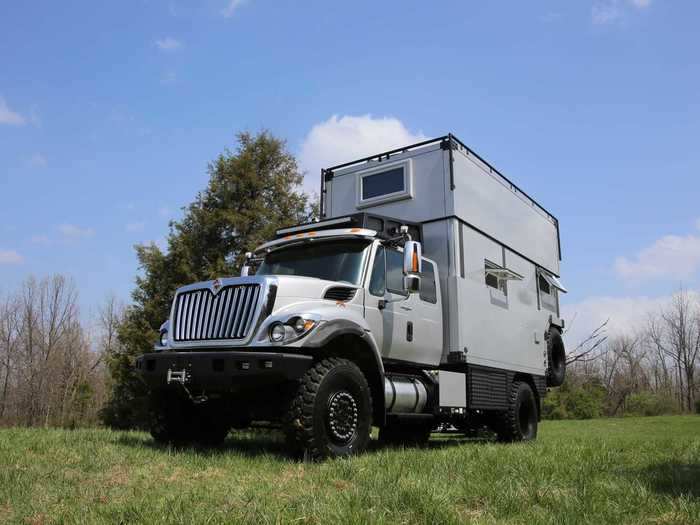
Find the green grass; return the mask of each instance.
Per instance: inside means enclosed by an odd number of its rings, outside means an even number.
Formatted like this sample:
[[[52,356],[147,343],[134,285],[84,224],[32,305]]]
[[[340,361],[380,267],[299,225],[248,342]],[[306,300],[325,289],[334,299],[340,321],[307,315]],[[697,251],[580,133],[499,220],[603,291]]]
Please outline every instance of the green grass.
[[[428,449],[389,450],[377,447],[360,457],[314,464],[299,463],[285,457],[279,440],[267,435],[233,434],[221,451],[157,448],[145,433],[86,430],[0,429],[0,522],[21,523],[329,523],[590,523],[641,524],[700,523],[700,416],[678,416],[542,423],[536,443],[509,445],[465,440],[435,435]]]

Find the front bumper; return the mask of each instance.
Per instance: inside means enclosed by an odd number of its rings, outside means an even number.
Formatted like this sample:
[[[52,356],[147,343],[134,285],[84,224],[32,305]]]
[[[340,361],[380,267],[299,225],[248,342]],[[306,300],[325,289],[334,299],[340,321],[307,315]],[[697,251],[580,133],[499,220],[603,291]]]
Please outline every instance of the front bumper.
[[[168,378],[182,377],[185,385],[191,390],[226,391],[239,390],[244,388],[278,384],[300,378],[310,367],[313,360],[312,356],[269,352],[253,352],[245,350],[235,351],[215,351],[161,352],[145,354],[136,359],[136,369],[149,388],[156,389],[168,387]]]

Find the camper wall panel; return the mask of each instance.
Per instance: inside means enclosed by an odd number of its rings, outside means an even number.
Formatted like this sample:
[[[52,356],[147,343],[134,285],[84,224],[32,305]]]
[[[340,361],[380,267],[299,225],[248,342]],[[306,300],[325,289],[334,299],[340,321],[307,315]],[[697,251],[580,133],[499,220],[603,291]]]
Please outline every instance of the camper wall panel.
[[[453,214],[507,246],[520,253],[555,274],[559,276],[559,259],[557,226],[554,219],[535,205],[525,196],[513,188],[501,177],[472,155],[468,155],[457,149],[453,151],[456,189],[451,193],[452,199],[448,206],[448,213]]]
[[[335,217],[354,213],[360,210],[392,217],[399,217],[408,221],[421,222],[446,216],[445,153],[437,144],[402,155],[398,155],[387,161],[379,162],[375,161],[337,171],[327,185],[326,201],[328,205],[326,211],[327,217]],[[413,197],[404,197],[388,202],[384,201],[359,203],[358,198],[362,176],[368,173],[374,174],[381,173],[384,166],[388,169],[410,165],[411,175],[411,193]],[[410,158],[410,163],[405,162]]]
[[[522,281],[508,280],[505,300],[499,292],[486,284],[484,260],[488,259],[498,264],[503,264],[504,250],[502,246],[472,229],[465,227],[463,232],[464,242],[463,254],[465,266],[465,278],[456,278],[454,289],[450,289],[458,304],[459,318],[454,322],[451,316],[450,323],[458,323],[460,348],[467,348],[467,363],[536,374],[543,374],[543,363],[539,350],[535,350],[533,326],[541,314],[534,304],[530,310],[523,303],[529,300],[520,294],[523,289]],[[529,270],[513,259],[514,272],[534,272],[534,266]],[[509,260],[506,251],[506,266]]]
[[[507,268],[521,275],[524,279],[517,281],[509,281],[509,307],[513,315],[520,322],[511,328],[519,333],[518,338],[522,343],[521,350],[526,353],[526,361],[541,368],[540,373],[544,373],[546,350],[546,343],[544,339],[544,334],[548,327],[550,311],[538,308],[537,295],[537,274],[535,265],[516,254],[506,249],[504,253]]]

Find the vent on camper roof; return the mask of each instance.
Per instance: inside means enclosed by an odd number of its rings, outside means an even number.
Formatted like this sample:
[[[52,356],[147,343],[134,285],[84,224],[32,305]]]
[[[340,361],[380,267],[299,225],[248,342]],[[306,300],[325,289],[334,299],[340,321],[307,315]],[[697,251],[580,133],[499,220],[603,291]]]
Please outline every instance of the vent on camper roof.
[[[333,287],[328,289],[324,295],[324,299],[339,301],[345,302],[351,300],[354,296],[356,292],[356,288],[338,287]]]

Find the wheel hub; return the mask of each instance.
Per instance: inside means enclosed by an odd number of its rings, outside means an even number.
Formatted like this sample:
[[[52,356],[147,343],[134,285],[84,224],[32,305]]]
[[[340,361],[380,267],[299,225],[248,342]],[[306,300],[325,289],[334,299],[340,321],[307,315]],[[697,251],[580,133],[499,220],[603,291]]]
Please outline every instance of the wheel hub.
[[[335,392],[329,401],[328,410],[328,424],[330,432],[333,438],[338,441],[344,443],[348,442],[353,436],[357,430],[358,412],[357,403],[351,394],[346,391]]]

